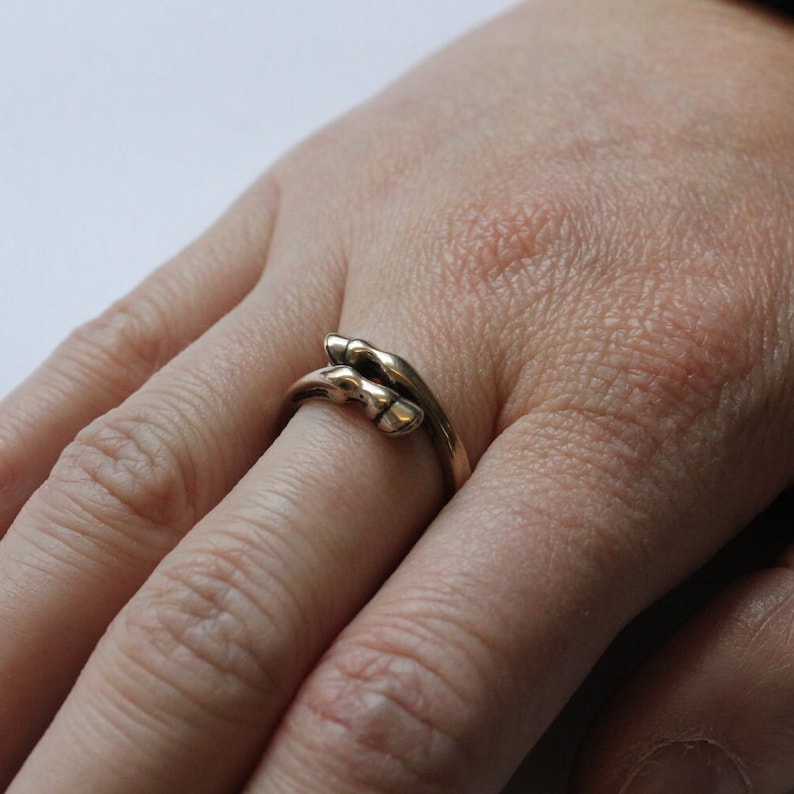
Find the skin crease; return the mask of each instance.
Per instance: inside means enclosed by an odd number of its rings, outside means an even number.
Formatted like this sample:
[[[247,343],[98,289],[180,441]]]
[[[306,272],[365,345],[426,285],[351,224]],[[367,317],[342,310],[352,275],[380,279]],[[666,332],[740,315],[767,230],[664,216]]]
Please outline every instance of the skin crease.
[[[497,792],[623,624],[711,556],[792,481],[794,118],[794,31],[782,19],[719,0],[538,0],[470,35],[290,153],[205,237],[131,297],[67,342],[40,374],[1,404],[0,492],[21,508],[0,545],[0,737],[0,782],[11,792]],[[768,693],[790,688],[785,645],[773,641],[792,614],[778,579],[725,596],[707,632],[692,630],[634,685],[646,711],[618,704],[581,762],[580,791],[618,791],[637,762],[688,725],[698,738],[726,745],[758,794],[792,785],[790,725],[773,693],[746,704],[753,719],[715,722],[715,692],[743,685],[775,658]],[[337,329],[403,355],[424,374],[462,434],[476,471],[440,514],[441,479],[426,438],[384,439],[349,412],[308,404],[279,436],[280,399],[293,379],[322,364],[321,335]],[[149,319],[177,282],[195,288],[160,324]],[[115,387],[96,397],[84,350],[104,350],[102,379]],[[232,275],[226,290],[210,290],[218,252]],[[56,404],[65,395],[45,435],[36,431],[35,412]],[[48,475],[57,447],[83,427]],[[754,725],[755,745],[740,736],[742,723]],[[745,678],[731,674],[740,649]]]

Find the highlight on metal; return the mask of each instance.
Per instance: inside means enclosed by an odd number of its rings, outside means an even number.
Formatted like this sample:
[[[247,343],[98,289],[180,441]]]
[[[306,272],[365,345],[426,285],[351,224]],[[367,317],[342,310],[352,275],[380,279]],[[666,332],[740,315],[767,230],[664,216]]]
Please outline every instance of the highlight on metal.
[[[361,404],[365,414],[380,431],[395,436],[402,436],[423,426],[430,437],[442,467],[447,494],[451,497],[469,477],[471,472],[469,461],[459,436],[430,389],[412,366],[402,358],[378,349],[366,341],[332,333],[325,336],[324,344],[330,365],[306,375],[293,384],[287,395],[288,406],[294,411],[304,400],[321,399],[340,405],[351,402]]]

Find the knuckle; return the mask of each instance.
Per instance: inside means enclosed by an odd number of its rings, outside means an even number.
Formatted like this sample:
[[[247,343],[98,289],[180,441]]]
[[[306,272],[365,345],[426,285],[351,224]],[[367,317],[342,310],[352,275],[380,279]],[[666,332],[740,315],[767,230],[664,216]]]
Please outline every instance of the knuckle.
[[[326,735],[348,769],[379,776],[367,783],[376,786],[385,770],[387,779],[398,781],[404,786],[417,785],[434,789],[459,783],[473,753],[459,735],[465,703],[442,673],[423,658],[423,653],[405,641],[399,642],[391,631],[389,640],[379,636],[348,646],[328,658],[301,702],[301,707],[309,713],[316,736]],[[409,632],[398,630],[404,641]]]
[[[426,320],[439,338],[458,339],[457,347],[466,346],[468,355],[482,363],[477,382],[491,385],[496,404],[505,404],[520,380],[528,350],[537,347],[537,330],[548,326],[564,296],[570,294],[581,270],[580,260],[586,260],[593,248],[586,199],[573,199],[561,189],[541,187],[531,195],[514,190],[510,196],[465,195],[450,211],[420,219],[433,250],[432,264],[427,266],[427,256],[416,259],[423,269],[418,284],[434,281],[433,289],[419,291],[414,300],[426,309]]]
[[[133,537],[135,529],[145,528],[162,531],[165,540],[170,546],[173,534],[179,534],[193,522],[192,481],[181,458],[182,446],[174,428],[162,427],[162,421],[143,416],[133,417],[119,411],[102,418],[83,430],[65,450],[52,472],[47,487],[40,493],[45,505],[59,513],[86,515],[103,526],[121,530],[119,537]]]
[[[769,661],[785,659],[788,668],[793,664],[794,634],[791,618],[794,603],[794,572],[787,567],[764,570],[749,577],[732,591],[722,597],[722,607],[728,617],[719,622],[723,638],[727,646],[736,648],[751,659],[762,652]]]
[[[606,294],[593,296],[578,306],[570,328],[544,351],[542,360],[556,361],[539,396],[531,383],[522,383],[501,422],[506,425],[525,413],[527,404],[539,401],[545,411],[561,416],[566,415],[622,445],[628,443],[651,454],[674,438],[680,440],[695,427],[723,419],[726,411],[731,410],[731,421],[740,422],[743,414],[750,416],[763,392],[768,367],[764,321],[766,301],[755,285],[739,284],[729,278],[675,276],[672,283],[665,283],[667,276],[635,270],[614,281]]]
[[[761,340],[757,311],[746,288],[731,283],[717,284],[715,280],[703,289],[674,288],[647,307],[643,317],[624,330],[620,343],[625,352],[624,371],[638,373],[639,384],[653,395],[666,395],[678,399],[690,393],[712,396],[727,383],[745,379],[758,361],[758,344]]]
[[[105,372],[110,365],[115,373],[127,373],[131,381],[138,383],[158,370],[169,357],[168,352],[172,345],[169,335],[169,324],[165,319],[163,312],[152,299],[139,294],[134,299],[130,297],[122,299],[104,313],[75,329],[66,341],[64,348],[70,360],[75,360],[88,369]]]
[[[470,293],[487,302],[497,300],[502,307],[514,297],[522,306],[535,305],[545,297],[550,297],[557,283],[570,269],[560,264],[574,260],[586,245],[586,233],[580,222],[582,211],[558,192],[545,195],[541,192],[531,197],[518,197],[509,202],[468,203],[461,206],[448,222],[450,228],[444,236],[449,242],[443,261],[446,271],[453,275],[456,295]]]
[[[17,430],[15,424],[11,421],[0,422],[0,525],[2,525],[2,516],[5,511],[18,508],[20,500],[28,495],[28,492],[32,490],[32,484],[26,481],[25,473],[17,456],[13,454],[14,449],[19,447],[19,443],[23,436]]]
[[[270,611],[254,592],[253,573],[243,554],[237,555],[201,552],[180,565],[158,575],[143,597],[133,600],[120,616],[117,637],[123,655],[145,671],[156,670],[159,679],[202,707],[219,709],[233,721],[262,720],[262,703],[288,693],[295,665],[289,657],[289,643],[280,628],[275,606]]]

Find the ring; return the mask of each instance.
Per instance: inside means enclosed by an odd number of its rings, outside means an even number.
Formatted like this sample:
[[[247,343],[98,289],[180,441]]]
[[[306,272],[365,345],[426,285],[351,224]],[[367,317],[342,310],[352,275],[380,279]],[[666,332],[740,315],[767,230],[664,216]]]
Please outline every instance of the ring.
[[[305,400],[319,398],[341,405],[352,401],[363,406],[365,414],[380,431],[395,436],[406,435],[422,425],[430,437],[441,464],[447,496],[451,497],[471,475],[470,464],[460,437],[428,386],[410,364],[396,355],[379,350],[367,342],[333,333],[325,336],[324,344],[330,366],[310,373],[296,381],[287,393],[287,406],[294,411]]]

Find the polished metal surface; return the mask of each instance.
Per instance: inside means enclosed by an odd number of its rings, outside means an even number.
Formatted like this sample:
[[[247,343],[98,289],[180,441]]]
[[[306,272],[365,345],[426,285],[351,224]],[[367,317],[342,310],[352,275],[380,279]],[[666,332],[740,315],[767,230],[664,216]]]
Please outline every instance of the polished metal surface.
[[[288,392],[288,403],[293,409],[306,399],[324,399],[339,405],[349,402],[359,403],[378,429],[391,435],[404,435],[423,425],[431,439],[441,464],[448,496],[452,496],[471,474],[469,461],[458,434],[428,386],[410,364],[398,356],[379,350],[364,340],[347,338],[338,334],[328,334],[324,340],[330,366],[312,372],[298,380]]]

